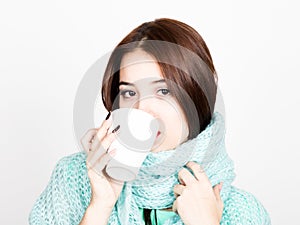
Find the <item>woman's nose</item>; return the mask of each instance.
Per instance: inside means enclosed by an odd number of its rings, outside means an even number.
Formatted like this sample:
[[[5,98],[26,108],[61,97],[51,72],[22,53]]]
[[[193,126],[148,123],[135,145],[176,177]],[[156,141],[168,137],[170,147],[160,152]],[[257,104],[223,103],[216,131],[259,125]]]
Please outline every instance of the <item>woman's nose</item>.
[[[145,97],[141,98],[135,103],[134,108],[142,110],[152,115],[153,116],[155,116],[155,101],[153,97]]]

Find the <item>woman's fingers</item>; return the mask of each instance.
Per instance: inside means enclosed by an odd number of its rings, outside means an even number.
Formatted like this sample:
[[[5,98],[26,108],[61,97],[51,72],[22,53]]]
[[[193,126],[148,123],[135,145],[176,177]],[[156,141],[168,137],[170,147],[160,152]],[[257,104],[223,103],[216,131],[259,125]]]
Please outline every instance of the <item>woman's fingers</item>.
[[[91,129],[89,129],[84,135],[81,139],[81,143],[83,147],[86,152],[89,152],[90,147],[91,149],[91,144],[93,139],[97,132],[97,129],[95,128]]]
[[[222,183],[216,185],[212,188],[211,183],[202,167],[196,162],[191,161],[186,164],[187,168],[184,168],[179,171],[178,176],[180,183],[174,186],[174,192],[176,199],[173,203],[172,210],[180,215],[183,221],[187,221],[191,218],[199,217],[195,221],[210,215],[215,215],[215,219],[221,221],[223,209],[223,204],[220,193],[222,187]],[[187,210],[188,206],[191,207]]]
[[[112,158],[112,156],[115,154],[115,150],[113,150],[108,153],[103,154],[97,161],[97,163],[91,168],[98,174],[102,174],[100,175],[104,174],[102,172],[105,167]]]
[[[173,203],[172,207],[172,211],[178,214],[177,207],[177,198]]]
[[[185,168],[181,169],[178,174],[178,178],[181,184],[187,185],[191,184],[197,180],[203,183],[208,183],[209,180],[203,169],[198,163],[191,161],[189,161],[186,165],[188,168],[192,170],[193,174],[188,170]]]
[[[180,195],[182,195],[182,194],[184,190],[185,186],[180,184],[178,184],[174,186],[173,190],[176,198]]]
[[[103,139],[103,138],[107,133],[107,132],[110,127],[112,123],[112,117],[110,116],[109,118],[103,121],[97,133],[97,136],[99,140]]]
[[[186,168],[182,168],[178,173],[178,178],[181,184],[185,185],[189,185],[193,183],[196,179],[195,178]]]
[[[85,133],[81,139],[81,143],[85,151],[88,152],[92,150],[92,149],[96,149],[99,145],[99,142],[104,138],[107,133],[107,131],[111,125],[112,121],[110,117],[108,117],[104,120],[99,128],[94,128],[90,129]],[[111,114],[109,112],[108,116]]]
[[[111,117],[107,119],[109,120],[105,120],[100,127],[97,132],[95,136],[94,137],[93,141],[91,145],[91,151],[92,151],[99,148],[104,138],[108,133],[108,131],[112,123],[112,121]]]
[[[202,181],[207,181],[209,180],[204,170],[198,163],[191,161],[189,161],[186,165],[187,167],[191,169],[193,173],[195,178],[199,181],[201,182]]]
[[[115,139],[117,134],[117,132],[113,133],[111,133],[107,135],[103,138],[101,142],[98,140],[93,141],[98,143],[97,146],[98,146],[97,149],[93,149],[92,147],[92,151],[89,152],[87,159],[87,161],[90,167],[92,167],[96,164],[97,164],[98,159],[100,159],[107,151],[111,144]]]
[[[114,141],[118,133],[118,131],[120,127],[120,126],[119,124],[116,128],[115,127],[113,131],[112,129],[112,132],[106,135],[105,138],[103,138],[101,142],[101,146],[107,150],[108,150],[108,149],[113,141]]]
[[[222,201],[220,196],[221,188],[222,190],[222,185],[223,183],[222,182],[218,184],[213,187],[213,190],[217,201]]]
[[[220,193],[222,188],[223,182],[220,183],[214,186],[213,191],[216,198],[216,200],[219,210],[218,212],[219,220],[220,221],[222,217],[222,213],[224,208],[224,204],[221,198]]]
[[[223,182],[220,183],[214,186],[213,190],[217,201],[220,206],[222,206],[223,209],[223,201],[222,201],[220,193],[222,188]]]

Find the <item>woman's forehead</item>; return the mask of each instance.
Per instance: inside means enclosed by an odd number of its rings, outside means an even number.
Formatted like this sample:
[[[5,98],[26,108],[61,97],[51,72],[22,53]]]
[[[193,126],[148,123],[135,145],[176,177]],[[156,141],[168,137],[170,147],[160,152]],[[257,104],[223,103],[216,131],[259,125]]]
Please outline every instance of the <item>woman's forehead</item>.
[[[153,62],[157,62],[157,60],[152,56],[148,53],[141,49],[137,49],[133,51],[125,54],[124,55],[122,58],[121,63],[121,68],[125,66],[131,65],[132,64],[136,64],[136,63],[148,61]]]
[[[150,55],[143,51],[139,50],[136,51],[131,53],[129,53],[125,54],[122,59],[121,63],[120,74],[120,81],[122,81],[130,83],[134,83],[140,80],[144,80],[145,79],[149,80],[150,79],[158,80],[163,78],[159,65],[155,59]]]

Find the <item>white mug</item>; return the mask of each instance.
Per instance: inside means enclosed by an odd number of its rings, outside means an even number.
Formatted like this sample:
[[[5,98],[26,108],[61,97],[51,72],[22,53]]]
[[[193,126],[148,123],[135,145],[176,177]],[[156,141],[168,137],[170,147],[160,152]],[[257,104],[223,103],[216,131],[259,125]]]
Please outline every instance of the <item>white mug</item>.
[[[119,125],[120,125],[116,139],[112,143],[108,150],[116,149],[116,153],[106,166],[106,173],[114,179],[121,181],[131,181],[135,179],[144,160],[151,149],[155,141],[159,127],[159,123],[158,120],[148,113],[139,109],[131,108],[120,108],[112,111],[112,125],[109,130],[110,132]]]

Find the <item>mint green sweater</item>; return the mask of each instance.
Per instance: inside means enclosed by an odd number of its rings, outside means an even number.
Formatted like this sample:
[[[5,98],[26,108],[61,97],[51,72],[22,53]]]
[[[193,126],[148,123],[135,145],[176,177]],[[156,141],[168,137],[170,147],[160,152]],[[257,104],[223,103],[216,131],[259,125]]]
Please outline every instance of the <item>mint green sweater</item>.
[[[80,222],[90,201],[91,195],[91,190],[85,161],[86,157],[85,152],[80,152],[62,158],[57,164],[51,176],[51,178],[47,186],[36,201],[30,213],[29,221],[30,225],[53,224],[68,225],[78,225]],[[247,192],[231,186],[230,195],[224,203],[224,209],[221,224],[224,225],[267,225],[271,224],[268,214],[260,202],[251,194]],[[161,211],[157,210],[157,213],[159,224],[163,224],[166,219],[175,215],[174,212]],[[142,216],[142,209],[140,209],[140,216]],[[99,216],[101,216],[101,212],[99,212]]]
[[[266,211],[260,202],[251,194],[232,186],[232,182],[235,177],[233,162],[227,154],[225,146],[225,122],[222,114],[215,111],[209,125],[200,133],[195,138],[188,140],[175,148],[156,153],[150,152],[145,159],[142,164],[137,177],[134,181],[125,183],[121,193],[111,213],[108,224],[113,225],[140,225],[144,223],[141,213],[141,208],[161,209],[171,207],[176,198],[173,191],[174,185],[178,184],[178,172],[185,166],[188,161],[194,161],[202,166],[212,185],[213,186],[223,181],[223,186],[220,194],[224,205],[221,223],[223,225],[270,225],[270,219]],[[90,202],[91,194],[91,189],[86,166],[86,153],[82,152],[65,157],[59,161],[54,170],[48,185],[36,202],[30,214],[30,224],[35,225],[46,224],[75,225],[79,224]],[[179,215],[171,212],[158,211],[158,219],[160,224],[167,225],[182,225],[183,223]],[[102,212],[98,212],[100,217]]]

